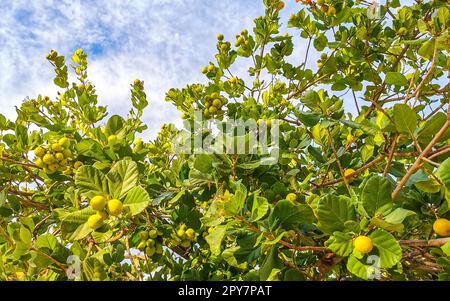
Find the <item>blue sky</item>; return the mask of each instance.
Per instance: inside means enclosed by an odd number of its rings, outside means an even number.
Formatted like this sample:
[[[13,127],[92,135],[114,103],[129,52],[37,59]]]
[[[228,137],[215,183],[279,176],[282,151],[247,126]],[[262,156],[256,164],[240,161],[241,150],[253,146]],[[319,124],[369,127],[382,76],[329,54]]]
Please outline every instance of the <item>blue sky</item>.
[[[80,47],[86,50],[89,56],[89,77],[96,86],[100,103],[108,106],[111,113],[127,114],[130,105],[129,96],[129,85],[136,77],[145,81],[150,105],[144,117],[151,129],[147,135],[153,136],[164,122],[174,122],[180,125],[179,114],[171,104],[164,101],[165,92],[172,87],[182,87],[189,83],[206,81],[199,69],[214,59],[216,35],[222,33],[233,42],[235,35],[245,28],[251,28],[254,18],[264,13],[262,0],[111,0],[95,1],[91,0],[69,1],[46,0],[38,1],[6,0],[0,2],[0,10],[2,14],[0,21],[0,112],[10,118],[15,118],[14,105],[19,105],[25,97],[35,97],[40,93],[54,97],[57,91],[53,83],[53,70],[44,57],[52,48],[67,56]],[[285,21],[290,13],[299,7],[294,1],[289,2],[284,12]],[[239,67],[244,72],[247,67],[244,63]]]

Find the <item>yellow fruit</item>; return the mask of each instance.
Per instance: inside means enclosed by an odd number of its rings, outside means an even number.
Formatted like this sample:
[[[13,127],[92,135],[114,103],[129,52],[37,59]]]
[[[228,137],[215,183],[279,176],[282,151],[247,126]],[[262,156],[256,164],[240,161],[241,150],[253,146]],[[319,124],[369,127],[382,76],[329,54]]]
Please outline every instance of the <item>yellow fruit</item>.
[[[185,235],[185,230],[183,229],[179,229],[177,232],[177,236],[181,238],[182,237]]]
[[[328,8],[327,14],[328,16],[332,16],[336,15],[336,9],[332,6]]]
[[[449,236],[450,234],[450,221],[444,218],[440,218],[436,220],[433,225],[433,229],[435,233],[441,236]]]
[[[212,228],[211,226],[209,229],[208,227],[208,232],[209,234],[213,232],[214,230],[213,226]]]
[[[280,10],[284,8],[285,7],[285,3],[281,1],[278,5],[278,9],[280,9]]]
[[[117,144],[118,140],[117,136],[115,135],[110,135],[108,138],[108,144],[113,145]]]
[[[209,71],[208,70],[207,67],[203,67],[201,70],[202,73],[205,74]]]
[[[354,241],[354,245],[356,250],[363,254],[365,254],[371,252],[373,248],[373,245],[372,241],[369,237],[365,236],[358,236]]]
[[[146,242],[140,242],[137,247],[138,249],[142,251],[143,250],[146,248]]]
[[[296,202],[297,200],[297,195],[294,193],[290,193],[286,196],[286,200],[293,202]]]
[[[114,216],[117,216],[121,214],[122,213],[123,205],[120,201],[116,199],[111,199],[113,200],[108,201],[107,205],[109,213]]]
[[[39,146],[40,147],[35,148],[34,151],[35,156],[39,157],[43,157],[45,154],[45,149]]]
[[[53,173],[57,171],[59,168],[60,167],[59,164],[55,163],[51,164],[48,166],[48,169],[51,170],[49,171]]]
[[[100,217],[103,222],[105,220],[108,219],[108,215],[107,212],[103,211],[98,211],[96,214]]]
[[[158,235],[157,230],[153,230],[155,229],[151,230],[148,232],[149,237],[153,239],[157,238]]]
[[[76,169],[80,168],[83,164],[82,162],[78,161],[77,160],[74,164],[74,168]]]
[[[72,173],[72,169],[70,167],[66,167],[66,168],[63,172],[64,175],[70,175]]]
[[[44,164],[41,158],[38,157],[35,161],[35,165],[38,167],[42,168],[44,165]]]
[[[222,105],[222,103],[220,99],[214,99],[213,104],[213,106],[217,108],[218,110]]]
[[[62,161],[66,158],[65,157],[63,153],[56,153],[55,156],[56,160],[58,161]]]
[[[66,159],[67,158],[71,157],[72,154],[70,150],[66,149],[63,151],[63,154]]]
[[[215,68],[214,65],[210,65],[207,67],[207,71],[209,72],[213,72]]]
[[[190,229],[187,229],[185,233],[187,237],[191,240],[193,240],[195,237],[195,232],[192,228],[188,228]]]
[[[344,172],[344,176],[347,178],[349,178],[351,174],[352,175],[355,171],[356,170],[349,168],[351,169],[346,169]]]
[[[45,164],[52,164],[55,160],[54,156],[50,154],[45,154],[42,159]]]
[[[217,40],[222,41],[224,40],[224,35],[222,34],[218,34],[217,39]]]
[[[102,224],[101,216],[97,215],[99,214],[93,214],[95,215],[91,215],[88,219],[88,224],[89,228],[93,229],[95,230],[99,228]]]
[[[66,137],[62,137],[64,138],[59,139],[58,144],[63,147],[66,148],[70,146],[70,140]]]
[[[52,150],[56,152],[58,152],[62,151],[62,149],[61,145],[57,143],[53,143],[51,147]]]
[[[92,198],[90,202],[90,206],[91,206],[93,210],[100,211],[104,210],[105,207],[107,202],[106,198],[103,196],[96,196]]]
[[[155,240],[150,238],[150,240],[149,238],[146,242],[146,246],[151,247],[153,247],[155,244]]]

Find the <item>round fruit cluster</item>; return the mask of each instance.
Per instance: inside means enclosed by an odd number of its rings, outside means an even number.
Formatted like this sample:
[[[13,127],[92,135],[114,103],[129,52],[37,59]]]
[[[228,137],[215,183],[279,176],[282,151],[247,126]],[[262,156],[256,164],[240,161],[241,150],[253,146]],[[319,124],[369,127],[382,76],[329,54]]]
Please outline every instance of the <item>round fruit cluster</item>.
[[[205,105],[204,113],[206,117],[214,115],[221,111],[222,108],[226,101],[225,97],[224,97],[218,94],[220,93],[215,92],[210,95],[205,96],[204,101],[204,107]]]
[[[227,42],[223,42],[224,38],[225,37],[221,34],[220,34],[217,36],[218,42],[217,46],[219,51],[223,53],[227,53],[230,50],[231,46],[230,42],[226,41]]]
[[[52,174],[58,171],[62,172],[64,174],[70,174],[72,171],[70,164],[70,160],[72,157],[72,153],[70,149],[71,144],[71,140],[67,137],[63,137],[56,142],[51,143],[44,147],[43,146],[39,146],[34,149],[34,153],[36,157],[34,161],[35,165],[40,168],[47,174]]]
[[[100,195],[93,197],[90,201],[90,206],[93,210],[97,211],[96,214],[91,215],[88,219],[88,225],[90,228],[95,230],[102,226],[104,221],[108,219],[110,215],[118,217],[122,212],[123,208],[123,204],[119,200]]]
[[[159,231],[155,229],[152,229],[148,231],[146,230],[139,232],[139,235],[140,241],[137,247],[140,251],[144,251],[147,256],[151,257],[156,254],[162,254],[163,252],[162,232]]]
[[[435,233],[441,236],[450,236],[450,222],[448,219],[442,218],[440,218],[436,220],[433,225],[433,229]]]
[[[189,248],[196,237],[196,233],[194,229],[190,228],[187,228],[186,225],[182,224],[183,225],[180,225],[176,232],[172,234],[172,238],[170,242],[171,247],[172,246],[178,246],[178,245],[184,248]]]
[[[212,73],[216,73],[216,68],[213,64],[209,64],[208,66],[202,68],[201,72],[204,74]]]
[[[250,44],[249,40],[248,39],[248,32],[247,30],[243,30],[240,35],[236,35],[236,39],[235,44],[236,47],[245,46],[249,46]]]

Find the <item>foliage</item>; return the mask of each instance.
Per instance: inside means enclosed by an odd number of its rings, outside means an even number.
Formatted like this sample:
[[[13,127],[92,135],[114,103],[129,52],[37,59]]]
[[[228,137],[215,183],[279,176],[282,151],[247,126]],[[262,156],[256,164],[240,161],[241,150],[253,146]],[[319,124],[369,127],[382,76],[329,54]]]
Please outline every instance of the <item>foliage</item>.
[[[87,54],[79,48],[69,62],[54,50],[46,57],[57,73],[53,82],[62,89],[55,100],[41,95],[23,102],[14,121],[0,116],[0,279],[41,280],[83,279],[88,280],[338,280],[374,279],[407,280],[429,279],[450,280],[449,240],[434,233],[433,224],[437,218],[450,219],[450,123],[448,86],[450,13],[445,0],[420,1],[410,6],[400,6],[398,0],[379,7],[379,16],[374,16],[372,9],[361,1],[301,1],[287,22],[293,35],[281,33],[279,12],[285,5],[278,0],[264,0],[265,15],[255,19],[253,31],[244,30],[233,43],[218,35],[216,60],[202,69],[207,81],[167,91],[166,100],[177,106],[186,122],[193,122],[194,109],[219,120],[237,119],[265,121],[270,129],[272,120],[280,120],[280,159],[272,165],[260,165],[261,154],[176,154],[171,143],[180,130],[165,124],[154,141],[143,141],[140,135],[147,127],[141,120],[143,111],[148,105],[143,81],[137,80],[131,85],[131,109],[126,117],[108,115],[106,107],[99,106],[94,84],[89,81]],[[253,63],[247,74],[235,75],[233,67],[246,58]],[[317,68],[308,69],[307,61],[318,56]],[[294,49],[294,41],[300,37],[302,48]],[[364,236],[357,251],[353,240]],[[439,232],[450,233],[444,221]],[[68,82],[72,71],[77,76],[76,82]],[[354,116],[347,110],[353,106],[358,113]]]

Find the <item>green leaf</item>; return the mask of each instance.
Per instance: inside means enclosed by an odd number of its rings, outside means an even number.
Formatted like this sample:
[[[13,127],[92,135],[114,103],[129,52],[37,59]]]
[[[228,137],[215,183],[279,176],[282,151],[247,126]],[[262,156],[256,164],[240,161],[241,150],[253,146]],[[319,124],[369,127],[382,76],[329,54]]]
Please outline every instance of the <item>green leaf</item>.
[[[408,81],[404,75],[398,72],[387,72],[386,75],[385,81],[387,84],[401,86],[408,86]]]
[[[117,135],[123,128],[125,124],[125,120],[120,116],[116,115],[114,115],[110,117],[106,125],[105,130],[107,135]]]
[[[328,42],[328,41],[327,37],[323,34],[319,34],[321,35],[318,35],[316,39],[315,39],[313,43],[316,50],[321,51],[325,48]]]
[[[434,53],[435,43],[436,40],[433,38],[422,44],[418,51],[418,54],[425,59],[430,60],[432,59]]]
[[[357,257],[352,254],[348,257],[347,264],[347,268],[349,272],[362,279],[367,280],[369,279],[369,272],[370,266],[363,264]]]
[[[448,256],[450,256],[450,241],[447,242],[447,243],[442,246],[441,247],[442,251]]]
[[[20,238],[23,243],[27,245],[30,245],[32,240],[32,235],[31,233],[26,227],[22,226],[20,228]]]
[[[62,232],[67,240],[78,240],[82,239],[92,232],[92,231],[87,224],[87,221],[90,216],[97,213],[89,207],[81,210],[76,211],[69,213],[63,217],[61,224],[61,228]]]
[[[418,121],[416,112],[413,111],[408,105],[404,104],[395,104],[393,112],[394,121],[397,131],[404,134],[408,134],[412,137],[415,130],[416,130]]]
[[[138,214],[145,210],[146,207],[150,204],[151,200],[148,193],[145,189],[140,186],[137,186],[130,190],[127,195],[124,202],[124,207],[129,209],[132,215],[133,216]]]
[[[325,246],[336,254],[340,256],[347,256],[351,254],[353,250],[353,240],[351,235],[347,233],[336,231],[329,238],[325,243]]]
[[[345,222],[356,218],[355,209],[352,203],[350,198],[343,196],[337,196],[329,194],[320,198],[317,204],[316,213],[317,218],[319,222],[318,225],[319,229],[325,233],[330,234],[336,231],[343,231],[345,228]]]
[[[413,211],[401,208],[396,208],[396,209],[392,211],[392,212],[385,216],[384,220],[387,222],[394,224],[401,224],[404,220],[406,218],[409,216],[417,214]]]
[[[302,204],[296,205],[291,202],[287,200],[280,200],[275,206],[269,218],[269,222],[272,228],[272,229],[278,226],[280,226],[285,229],[296,229],[300,223],[305,224],[309,224],[313,222],[314,217],[312,209],[308,205]]]
[[[265,217],[268,212],[269,208],[269,204],[267,199],[263,197],[255,196],[253,200],[252,209],[251,208],[252,216],[252,221],[257,221]]]
[[[129,160],[121,160],[114,164],[114,165],[108,173],[107,175],[109,187],[109,191],[112,196],[119,199],[124,197],[130,190],[136,186],[138,180],[139,174],[136,162]]]
[[[226,225],[220,225],[222,226],[217,226],[213,228],[213,230],[210,234],[205,237],[205,239],[209,245],[212,253],[213,254],[217,256],[220,255],[221,251],[221,244],[224,238],[226,233],[227,227]]]
[[[450,191],[450,158],[448,158],[443,162],[442,162],[437,170],[436,174],[440,180],[444,185],[446,188],[446,189]]]
[[[75,175],[75,184],[81,193],[83,195],[89,198],[93,198],[94,196],[101,195],[106,195],[109,193],[108,186],[108,182],[106,178],[102,172],[91,166],[86,165],[81,167],[77,171]]]
[[[244,206],[246,198],[246,193],[239,189],[236,192],[233,196],[231,196],[229,200],[225,203],[225,210],[228,214],[235,215],[240,214]]]
[[[394,236],[387,232],[382,230],[377,229],[368,235],[372,239],[373,245],[377,248],[380,259],[379,263],[381,268],[390,268],[399,263],[402,257],[402,251],[401,247],[397,241]]]
[[[363,207],[367,214],[372,217],[379,213],[385,214],[392,206],[392,200],[391,196],[392,186],[388,179],[377,175],[374,175],[364,181],[361,185],[361,192],[360,199]]]
[[[56,249],[58,242],[56,238],[56,237],[49,233],[47,233],[43,235],[38,237],[35,244],[36,248],[41,249],[46,249],[50,251],[50,252]]]
[[[212,156],[207,154],[200,154],[196,156],[194,163],[194,168],[202,173],[207,174],[211,173],[211,171],[213,167],[212,165],[214,161]]]
[[[260,278],[263,282],[269,279],[269,277],[273,278],[273,274],[272,274],[275,269],[275,273],[276,272],[283,267],[281,260],[278,256],[278,248],[276,245],[272,246],[267,256],[261,266],[260,271]]]

